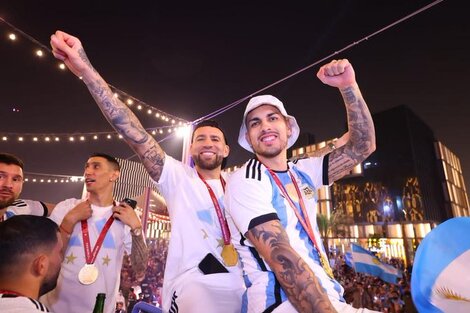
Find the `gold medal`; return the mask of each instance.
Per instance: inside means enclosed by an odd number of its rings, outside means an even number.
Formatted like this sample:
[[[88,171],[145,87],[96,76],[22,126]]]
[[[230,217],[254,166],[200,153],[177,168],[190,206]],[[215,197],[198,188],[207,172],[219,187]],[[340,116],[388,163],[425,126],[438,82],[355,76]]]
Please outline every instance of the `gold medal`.
[[[93,264],[85,264],[81,269],[79,272],[78,277],[79,282],[84,285],[89,285],[93,283],[97,280],[99,272],[97,267]]]
[[[330,278],[334,279],[333,271],[332,270],[329,264],[329,262],[325,255],[321,253],[319,253],[320,255],[320,261],[322,266],[326,273]]]
[[[225,245],[224,244],[221,255],[223,259],[226,266],[233,266],[237,265],[238,261],[238,255],[233,245],[234,244],[229,243],[231,244]]]

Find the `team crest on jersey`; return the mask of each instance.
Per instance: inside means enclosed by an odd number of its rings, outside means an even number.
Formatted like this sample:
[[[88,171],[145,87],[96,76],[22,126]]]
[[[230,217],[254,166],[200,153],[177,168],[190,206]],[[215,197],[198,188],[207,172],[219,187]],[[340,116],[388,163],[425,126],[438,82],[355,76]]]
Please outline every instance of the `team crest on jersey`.
[[[305,185],[300,186],[300,190],[302,191],[304,195],[307,199],[311,199],[315,197],[314,191],[310,186],[305,184]]]

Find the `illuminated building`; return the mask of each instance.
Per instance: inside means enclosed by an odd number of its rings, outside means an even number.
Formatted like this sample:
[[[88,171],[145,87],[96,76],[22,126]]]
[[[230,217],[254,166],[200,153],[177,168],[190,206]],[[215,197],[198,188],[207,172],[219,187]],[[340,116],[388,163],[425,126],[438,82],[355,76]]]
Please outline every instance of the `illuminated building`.
[[[377,149],[370,157],[346,176],[329,187],[322,187],[318,193],[318,212],[326,222],[318,226],[324,237],[327,237],[330,248],[344,251],[352,240],[384,256],[404,258],[408,263],[412,263],[417,246],[428,232],[438,224],[450,218],[458,216],[469,216],[469,204],[459,160],[457,156],[436,139],[432,130],[406,106],[399,106],[373,115],[375,125]],[[291,155],[308,154],[323,147],[330,141],[293,149]]]

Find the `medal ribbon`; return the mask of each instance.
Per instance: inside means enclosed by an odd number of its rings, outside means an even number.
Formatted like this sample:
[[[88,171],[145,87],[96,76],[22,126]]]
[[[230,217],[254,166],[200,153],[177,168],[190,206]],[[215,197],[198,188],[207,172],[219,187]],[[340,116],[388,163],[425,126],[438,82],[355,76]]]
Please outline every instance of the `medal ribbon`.
[[[206,186],[212,201],[220,224],[223,238],[225,246],[230,244],[230,239],[231,235],[228,226],[226,218],[223,215],[219,203],[215,194],[210,186],[200,174],[199,172],[197,173],[199,177],[205,185]],[[226,183],[222,176],[220,176],[221,186],[222,184],[223,191],[225,191],[225,187]]]
[[[290,171],[288,171],[289,175],[294,186],[299,200],[299,205],[303,215],[302,217],[296,206],[294,202],[289,195],[287,191],[282,183],[276,173],[269,168],[265,166],[268,170],[270,174],[273,178],[276,184],[282,193],[289,203],[300,223],[303,228],[312,242],[319,256],[321,265],[326,271],[328,275],[330,275],[331,269],[329,264],[325,264],[322,255],[319,245],[317,243],[308,215],[305,204],[302,197],[300,190],[294,177]]]
[[[98,253],[103,243],[105,237],[114,220],[113,216],[111,215],[106,222],[98,237],[92,251],[91,249],[90,238],[89,239],[88,225],[87,220],[81,220],[81,226],[84,246],[86,263],[89,264],[94,264]],[[114,201],[112,205],[115,205]]]

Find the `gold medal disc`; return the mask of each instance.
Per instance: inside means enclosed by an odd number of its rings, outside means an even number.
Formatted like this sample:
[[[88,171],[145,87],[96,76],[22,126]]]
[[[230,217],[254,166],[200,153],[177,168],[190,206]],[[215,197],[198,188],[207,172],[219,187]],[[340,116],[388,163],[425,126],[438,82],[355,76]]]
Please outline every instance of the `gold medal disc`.
[[[238,255],[233,245],[234,244],[229,243],[231,244],[225,245],[224,244],[223,249],[221,255],[223,259],[226,266],[235,266],[238,262]]]
[[[93,264],[85,264],[81,269],[79,272],[78,277],[79,282],[84,285],[89,285],[93,283],[97,280],[99,272],[97,267]]]

